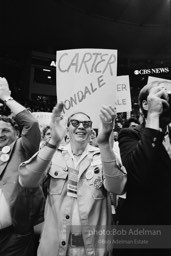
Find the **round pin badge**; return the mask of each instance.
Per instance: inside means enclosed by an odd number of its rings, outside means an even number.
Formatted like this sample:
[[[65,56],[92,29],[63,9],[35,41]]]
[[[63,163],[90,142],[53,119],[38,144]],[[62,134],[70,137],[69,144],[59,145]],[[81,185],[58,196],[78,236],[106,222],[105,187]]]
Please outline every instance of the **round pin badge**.
[[[94,174],[94,171],[92,170],[88,170],[86,174],[86,179],[88,179],[88,180],[93,178]]]
[[[10,146],[4,146],[2,149],[2,153],[6,154],[10,152],[11,149]]]
[[[94,185],[96,189],[100,189],[102,186],[102,182],[101,178],[97,178],[99,179],[95,179],[94,184]]]
[[[0,156],[0,160],[3,162],[7,162],[9,159],[9,155],[7,154],[3,154]]]
[[[68,171],[68,167],[64,167],[63,169],[66,173]]]

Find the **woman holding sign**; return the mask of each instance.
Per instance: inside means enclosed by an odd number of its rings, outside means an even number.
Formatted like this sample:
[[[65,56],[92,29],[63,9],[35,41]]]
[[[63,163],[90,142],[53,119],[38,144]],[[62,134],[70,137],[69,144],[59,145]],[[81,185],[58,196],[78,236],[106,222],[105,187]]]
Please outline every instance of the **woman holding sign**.
[[[112,236],[112,227],[111,206],[109,192],[119,194],[123,194],[126,181],[126,175],[124,166],[118,165],[111,145],[109,142],[109,138],[112,131],[116,115],[115,109],[109,106],[103,106],[100,111],[101,127],[97,139],[99,148],[88,145],[92,131],[92,122],[90,118],[86,113],[80,112],[76,112],[69,117],[67,123],[67,127],[64,125],[61,114],[63,109],[63,103],[59,103],[53,110],[51,125],[51,139],[46,144],[38,153],[38,154],[20,166],[20,181],[22,186],[31,187],[38,187],[43,175],[47,171],[49,174],[50,180],[48,190],[48,196],[46,204],[45,222],[38,251],[38,256],[75,255],[81,256],[86,255],[104,256],[111,252]],[[60,146],[61,142],[65,135],[67,130],[71,141],[66,146]]]

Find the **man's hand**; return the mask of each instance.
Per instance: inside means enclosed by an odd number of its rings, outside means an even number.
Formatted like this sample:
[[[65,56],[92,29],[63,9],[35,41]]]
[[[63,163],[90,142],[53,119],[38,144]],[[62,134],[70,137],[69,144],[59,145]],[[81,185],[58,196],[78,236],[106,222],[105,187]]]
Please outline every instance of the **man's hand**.
[[[148,113],[147,114],[146,127],[158,130],[162,129],[166,126],[168,122],[165,122],[163,118],[164,116],[163,114],[168,112],[169,108],[168,97],[167,90],[164,85],[164,83],[162,83],[152,88],[147,98],[147,104],[148,108],[147,109]]]
[[[162,86],[158,86],[151,89],[149,94],[147,98],[148,108],[148,116],[149,114],[153,114],[160,115],[163,111],[163,105],[165,108],[169,108],[168,97],[166,88]]]
[[[9,86],[7,81],[6,78],[2,77],[0,77],[0,99],[3,100],[4,100],[11,95],[11,91],[9,90]]]
[[[50,125],[51,129],[51,137],[50,142],[55,145],[59,144],[62,140],[66,134],[66,122],[64,122],[62,113],[63,107],[63,103],[61,102],[58,104],[53,108],[51,121]]]
[[[116,108],[114,108],[110,106],[102,106],[102,108],[100,110],[101,128],[100,126],[99,133],[97,139],[97,143],[100,144],[105,144],[109,143],[109,138],[112,131],[114,127],[114,123],[116,118]]]

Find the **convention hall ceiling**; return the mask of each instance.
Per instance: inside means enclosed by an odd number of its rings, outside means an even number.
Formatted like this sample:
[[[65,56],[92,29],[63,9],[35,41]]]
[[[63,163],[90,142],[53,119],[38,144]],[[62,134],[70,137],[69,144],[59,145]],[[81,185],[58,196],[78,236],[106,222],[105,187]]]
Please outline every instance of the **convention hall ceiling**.
[[[99,48],[118,49],[119,55],[124,57],[139,58],[171,58],[171,0],[35,0],[25,1],[21,0],[15,1],[8,0],[1,1],[0,8],[1,13],[0,18],[0,41],[1,51],[7,49],[10,51],[17,51],[20,55],[27,49],[43,51],[47,51],[53,53],[57,50],[63,49],[80,48]]]

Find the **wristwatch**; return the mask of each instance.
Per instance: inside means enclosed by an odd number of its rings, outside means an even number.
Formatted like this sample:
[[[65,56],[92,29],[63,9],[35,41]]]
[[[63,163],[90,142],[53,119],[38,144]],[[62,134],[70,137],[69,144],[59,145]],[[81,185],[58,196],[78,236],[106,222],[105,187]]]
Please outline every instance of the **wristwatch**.
[[[11,96],[9,96],[4,100],[3,101],[5,104],[9,101],[14,100]]]

